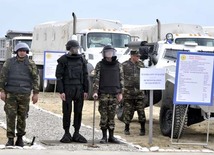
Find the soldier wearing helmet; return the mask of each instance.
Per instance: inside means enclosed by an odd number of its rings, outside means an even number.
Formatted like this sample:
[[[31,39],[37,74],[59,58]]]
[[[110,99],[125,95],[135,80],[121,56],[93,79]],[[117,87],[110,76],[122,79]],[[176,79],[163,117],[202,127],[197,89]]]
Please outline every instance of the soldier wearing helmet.
[[[6,114],[7,129],[7,133],[8,141],[5,146],[14,146],[14,140],[15,134],[17,137],[17,141],[16,139],[15,145],[23,147],[24,145],[22,137],[25,135],[26,119],[26,115],[29,110],[29,106],[31,91],[33,90],[32,100],[34,105],[38,100],[39,86],[38,81],[37,68],[34,62],[28,58],[27,54],[29,51],[29,47],[26,43],[20,42],[15,47],[15,52],[18,56],[10,58],[4,63],[0,77],[0,84],[1,98],[5,103],[4,109]],[[17,133],[15,133],[15,125],[16,127]]]
[[[60,141],[60,142],[65,143],[69,143],[73,141],[83,143],[87,143],[87,141],[79,132],[81,126],[82,116],[83,100],[88,98],[88,78],[87,63],[83,57],[81,56],[83,55],[78,54],[79,47],[79,43],[75,40],[69,40],[66,45],[66,49],[69,53],[62,56],[57,60],[58,64],[56,69],[57,87],[58,91],[60,94],[60,98],[62,99],[63,119],[63,128],[65,132],[63,136]],[[74,130],[73,137],[71,136],[70,131],[70,127],[72,107],[72,103],[73,101],[74,111],[74,117],[73,122]]]
[[[99,99],[99,105],[98,109],[101,117],[100,118],[100,124],[99,124],[102,131],[103,136],[100,142],[101,143],[120,143],[114,136],[115,122],[114,120],[116,112],[116,107],[118,103],[122,100],[123,96],[122,97],[123,89],[123,73],[122,66],[118,61],[116,56],[115,55],[116,51],[113,46],[109,45],[107,45],[102,49],[103,58],[102,60],[98,62],[95,68],[95,74],[93,87],[94,91],[93,98],[95,99]],[[109,137],[107,140],[107,129],[109,132]]]

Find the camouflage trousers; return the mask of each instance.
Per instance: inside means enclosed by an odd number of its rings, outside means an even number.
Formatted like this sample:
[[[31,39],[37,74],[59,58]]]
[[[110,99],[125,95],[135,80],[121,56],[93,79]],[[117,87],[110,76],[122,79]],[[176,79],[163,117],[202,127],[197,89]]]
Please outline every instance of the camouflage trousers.
[[[141,124],[141,122],[145,122],[146,120],[146,118],[144,108],[145,106],[144,99],[124,99],[124,122],[125,124],[129,124],[133,118],[135,110],[136,112],[137,110],[138,116],[138,120]]]
[[[21,94],[7,93],[6,101],[5,102],[4,109],[6,114],[7,132],[7,137],[10,138],[14,138],[15,136],[15,127],[17,131],[17,136],[21,136],[25,135],[26,121],[26,114],[27,114],[29,110],[30,94]]]
[[[99,124],[101,129],[114,129],[115,127],[115,122],[114,118],[115,120],[116,111],[116,107],[118,103],[118,102],[115,95],[105,94],[101,94],[99,97],[99,103],[98,110],[100,114],[100,124]]]

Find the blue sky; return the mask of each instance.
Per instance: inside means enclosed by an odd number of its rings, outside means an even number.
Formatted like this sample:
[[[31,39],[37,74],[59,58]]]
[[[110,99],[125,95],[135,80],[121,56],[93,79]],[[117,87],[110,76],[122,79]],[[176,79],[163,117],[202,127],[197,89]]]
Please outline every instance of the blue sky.
[[[134,24],[139,25],[156,24],[155,20],[158,18],[162,23],[179,23],[198,24],[204,26],[214,26],[214,0],[155,0],[106,0],[107,1],[99,0],[0,0],[0,12],[1,16],[0,21],[0,37],[3,37],[8,29],[15,30],[20,30],[33,31],[33,27],[38,24],[49,21],[63,21],[72,19],[71,13],[75,12],[77,18],[102,18],[107,19],[118,20],[125,24]]]

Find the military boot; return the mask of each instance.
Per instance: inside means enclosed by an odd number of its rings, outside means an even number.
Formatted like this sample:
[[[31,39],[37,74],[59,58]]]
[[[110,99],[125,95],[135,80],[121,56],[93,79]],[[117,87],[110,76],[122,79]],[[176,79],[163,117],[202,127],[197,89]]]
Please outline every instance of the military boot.
[[[8,138],[8,143],[7,141],[6,146],[14,146],[14,139],[12,138]]]
[[[73,137],[73,141],[76,142],[83,143],[87,143],[87,142],[86,138],[82,136],[79,132],[74,132]]]
[[[100,143],[105,144],[103,143],[107,143],[107,129],[102,129],[102,132],[103,136],[101,140],[100,139]]]
[[[114,137],[114,129],[109,129],[109,137],[108,142],[113,143],[120,144],[120,141],[118,140],[116,140],[118,139]]]
[[[141,122],[141,127],[139,135],[141,136],[145,135],[145,122]]]
[[[69,131],[69,127],[68,129],[65,129],[65,132],[63,136],[60,141],[62,143],[71,143],[72,141],[72,137]]]
[[[24,142],[23,141],[22,136],[18,136],[15,144],[17,146],[23,147],[24,146]]]
[[[125,124],[124,134],[126,135],[130,135],[129,126],[129,124]]]

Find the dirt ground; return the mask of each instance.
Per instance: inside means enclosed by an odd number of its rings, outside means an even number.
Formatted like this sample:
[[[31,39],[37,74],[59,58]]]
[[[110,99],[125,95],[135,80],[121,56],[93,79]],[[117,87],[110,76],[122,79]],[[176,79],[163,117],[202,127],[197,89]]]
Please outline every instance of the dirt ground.
[[[157,146],[161,149],[184,149],[199,150],[207,148],[213,150],[214,146],[214,121],[212,120],[210,121],[209,140],[208,145],[204,146],[195,144],[196,143],[201,143],[205,144],[207,139],[207,121],[193,125],[189,127],[185,130],[183,135],[179,141],[179,143],[193,143],[192,145],[188,144],[178,144],[176,139],[174,139],[172,144],[170,137],[166,137],[161,134],[159,124],[159,107],[154,105],[153,110],[153,123],[152,142],[153,143],[149,144],[149,108],[145,109],[147,118],[146,125],[146,136],[139,136],[140,126],[137,119],[137,114],[136,112],[130,127],[131,135],[124,135],[123,130],[124,132],[124,124],[116,118],[116,123],[115,134],[126,140],[126,141],[142,147],[146,147]],[[59,97],[58,93],[42,93],[42,91],[39,95],[39,101],[36,105],[46,110],[48,110],[58,114],[62,114],[61,111],[61,101]],[[83,115],[83,119],[82,124],[89,126],[93,126],[93,114],[94,102],[86,100],[84,104]],[[5,134],[5,130],[2,128],[0,128],[0,144],[5,144],[7,140]],[[98,103],[96,103],[96,109],[95,113],[96,115],[95,124],[95,128],[99,130],[99,112],[97,111],[98,107]]]

